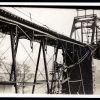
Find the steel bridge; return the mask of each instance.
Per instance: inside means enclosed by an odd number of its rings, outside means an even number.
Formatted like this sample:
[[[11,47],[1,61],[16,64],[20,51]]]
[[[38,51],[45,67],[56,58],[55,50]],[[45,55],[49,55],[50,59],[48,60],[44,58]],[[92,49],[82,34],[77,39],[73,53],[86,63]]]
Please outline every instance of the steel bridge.
[[[3,84],[10,85],[14,85],[15,89],[15,92],[18,93],[16,77],[16,66],[17,68],[16,62],[16,58],[19,40],[22,39],[26,39],[30,41],[31,41],[31,48],[33,48],[32,45],[33,42],[38,42],[40,45],[37,60],[36,68],[34,78],[32,85],[33,85],[32,92],[33,93],[34,93],[37,80],[37,73],[39,68],[39,64],[41,52],[42,49],[43,53],[43,56],[45,72],[46,77],[47,91],[48,94],[73,94],[93,94],[93,84],[92,65],[92,49],[89,44],[88,46],[86,43],[83,43],[83,32],[81,32],[82,34],[82,41],[77,41],[66,36],[60,34],[56,32],[46,28],[38,25],[32,22],[28,21],[9,12],[5,10],[0,8],[0,31],[4,34],[10,35],[11,46],[12,54],[12,66],[10,75],[9,80],[9,82],[0,82],[0,84],[5,85]],[[52,74],[52,78],[50,81],[48,77],[49,77],[48,71],[47,62],[46,56],[47,46],[52,46],[54,49],[54,56],[53,69],[51,73]],[[74,19],[71,33],[71,37],[75,30],[81,28],[81,30],[83,26],[80,27],[80,26],[76,28],[75,25],[78,22],[86,22],[86,20],[81,20],[80,21],[81,17],[78,17]],[[58,63],[57,60],[59,58],[58,55],[59,50],[63,51],[62,52],[63,62],[63,64]],[[88,19],[90,20],[88,21],[95,20],[97,16],[93,14],[92,19]],[[93,23],[91,27],[92,27],[93,31],[93,36],[94,34],[94,29],[95,23]],[[84,16],[89,18],[92,16]],[[93,37],[91,41],[92,43],[93,41]],[[90,26],[86,26],[84,27],[88,27]]]

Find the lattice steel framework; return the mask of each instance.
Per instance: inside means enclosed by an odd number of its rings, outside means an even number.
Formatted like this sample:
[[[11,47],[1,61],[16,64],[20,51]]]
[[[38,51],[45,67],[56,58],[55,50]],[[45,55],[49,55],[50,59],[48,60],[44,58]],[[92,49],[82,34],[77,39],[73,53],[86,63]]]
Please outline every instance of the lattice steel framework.
[[[17,87],[16,74],[16,57],[18,45],[20,39],[26,39],[32,41],[38,42],[40,45],[38,54],[36,67],[35,74],[34,78],[33,85],[32,93],[34,93],[37,79],[37,74],[39,67],[39,65],[41,50],[43,51],[43,56],[45,72],[46,77],[47,91],[48,94],[52,94],[57,93],[62,94],[60,93],[71,94],[92,94],[93,92],[93,86],[92,71],[92,67],[91,63],[92,59],[91,50],[88,46],[88,45],[67,37],[58,33],[48,29],[40,26],[34,23],[30,22],[11,13],[2,9],[0,9],[0,26],[1,32],[5,34],[10,35],[11,42],[12,58],[12,65],[10,77],[10,81],[6,83],[7,85],[8,83],[15,86],[15,92],[18,93]],[[46,47],[48,46],[52,46],[54,49],[54,60],[52,73],[52,78],[53,79],[49,80],[47,64],[46,57]],[[80,21],[80,18],[78,16],[78,20],[76,17],[74,20],[71,35],[72,37],[72,34],[76,29],[81,28],[81,31],[83,26],[76,28],[75,25],[76,22],[81,22],[81,23],[86,20],[84,20]],[[57,61],[58,55],[58,51],[62,49],[63,64],[59,64]],[[91,27],[93,27],[93,32],[94,34],[94,30],[96,15],[93,15],[91,20],[93,20],[93,23]],[[92,38],[91,42],[93,42],[94,38]],[[83,42],[83,36],[82,38],[82,42]],[[32,49],[32,45],[31,43],[31,47]],[[4,84],[5,82],[3,83],[0,84]],[[87,16],[90,17],[92,16]]]

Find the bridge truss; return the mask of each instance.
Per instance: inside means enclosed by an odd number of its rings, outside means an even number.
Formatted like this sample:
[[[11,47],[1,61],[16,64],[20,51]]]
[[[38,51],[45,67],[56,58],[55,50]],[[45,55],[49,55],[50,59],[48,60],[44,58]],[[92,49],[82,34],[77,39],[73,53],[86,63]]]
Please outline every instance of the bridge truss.
[[[37,74],[39,69],[39,65],[41,53],[41,49],[43,53],[43,55],[44,67],[46,79],[47,91],[48,94],[93,94],[93,84],[92,65],[92,50],[90,46],[82,42],[78,41],[77,41],[66,36],[60,34],[44,27],[43,27],[31,22],[17,16],[3,9],[0,9],[0,30],[3,34],[10,35],[11,46],[12,56],[12,65],[9,80],[8,82],[0,82],[0,84],[4,85],[5,84],[14,85],[15,89],[15,92],[18,93],[18,82],[16,78],[16,70],[17,66],[16,61],[17,52],[19,41],[19,40],[24,39],[25,39],[29,40],[31,44],[31,48],[33,49],[33,42],[38,42],[40,45],[38,54],[37,59],[36,67],[35,72],[34,79],[32,83],[33,87],[32,88],[32,93],[34,93],[36,84],[37,82]],[[51,66],[52,70],[50,74],[52,75],[51,81],[49,78],[49,74],[47,64],[46,54],[47,50],[47,46],[50,46],[54,48],[54,57],[53,66]],[[57,59],[59,59],[58,53],[60,49],[62,52],[63,63],[58,63]],[[76,29],[75,25],[76,21],[80,20],[75,18],[73,24],[71,35],[72,37],[72,34]],[[95,20],[96,16],[94,15],[92,20]],[[94,26],[95,22],[92,26],[93,27]],[[82,28],[84,26],[81,26],[81,30]],[[94,39],[90,40],[93,41],[93,40]],[[90,17],[92,16],[87,16]],[[83,42],[83,37],[82,40]]]

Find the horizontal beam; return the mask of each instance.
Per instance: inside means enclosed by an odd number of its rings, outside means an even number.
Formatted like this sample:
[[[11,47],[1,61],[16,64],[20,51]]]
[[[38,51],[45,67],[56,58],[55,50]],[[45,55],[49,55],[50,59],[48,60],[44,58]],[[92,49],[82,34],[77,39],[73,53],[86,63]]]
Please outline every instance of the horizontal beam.
[[[98,16],[95,14],[89,14],[91,15],[87,15],[79,16],[75,17],[75,19],[87,18],[93,18]]]
[[[16,82],[10,81],[2,81],[1,80],[0,85],[15,85]],[[34,84],[43,84],[41,83],[46,82],[46,80],[36,80],[38,81]],[[25,85],[33,85],[33,82],[24,82]],[[24,83],[22,82],[17,82],[17,85],[22,84]]]

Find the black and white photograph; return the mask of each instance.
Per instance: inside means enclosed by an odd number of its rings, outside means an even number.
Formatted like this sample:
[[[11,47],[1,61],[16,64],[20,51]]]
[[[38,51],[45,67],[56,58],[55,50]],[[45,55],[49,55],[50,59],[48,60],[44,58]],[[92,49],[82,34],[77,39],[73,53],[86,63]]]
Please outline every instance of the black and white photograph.
[[[0,94],[23,94],[21,95],[28,94],[34,95],[41,94],[39,95],[45,94],[50,96],[55,95],[60,95],[64,96],[73,95],[96,95],[100,96],[100,8],[93,7],[87,7],[87,5],[83,7],[82,2],[81,4],[77,4],[73,6],[63,3],[60,7],[60,4],[56,5],[55,3],[50,4],[32,3],[0,3]],[[82,8],[81,7],[77,7],[82,4]],[[100,6],[100,3],[97,4]]]

